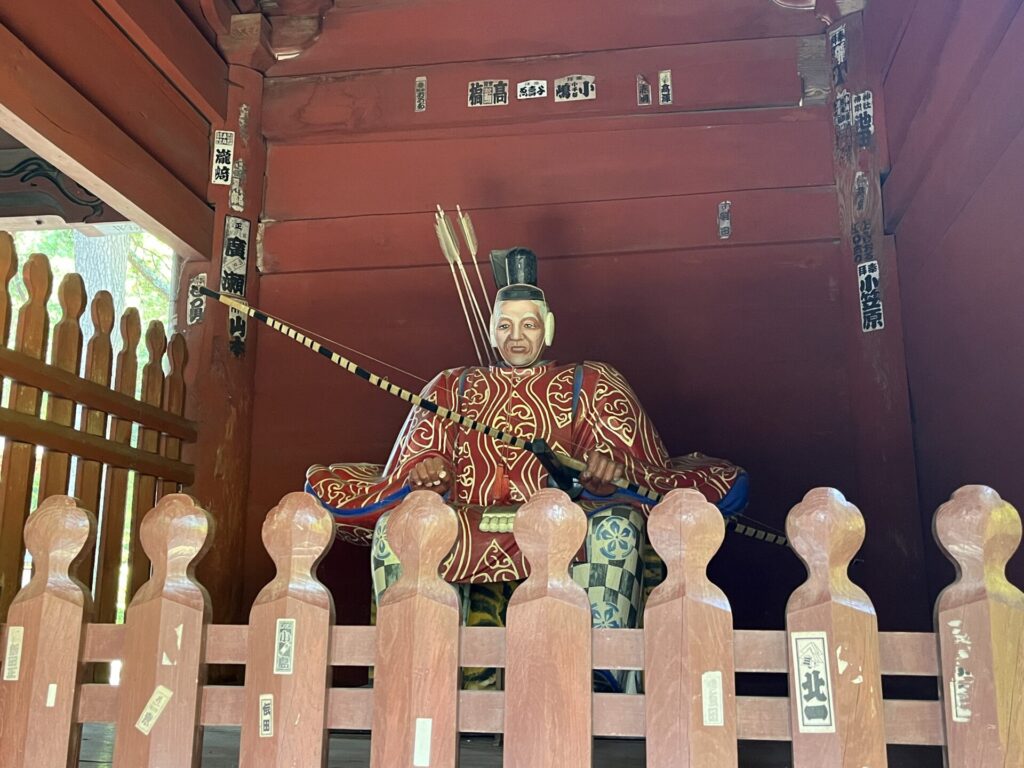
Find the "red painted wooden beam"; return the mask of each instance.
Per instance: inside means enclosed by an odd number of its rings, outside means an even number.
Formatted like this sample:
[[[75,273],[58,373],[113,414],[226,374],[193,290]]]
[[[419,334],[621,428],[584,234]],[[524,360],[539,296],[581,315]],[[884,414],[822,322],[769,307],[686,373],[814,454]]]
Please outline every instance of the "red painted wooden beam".
[[[549,244],[542,256],[552,258],[705,249],[723,249],[756,244],[837,240],[840,234],[835,186],[719,192],[683,196],[572,203],[547,207],[523,206],[464,211],[470,213],[480,240],[481,252],[521,244]],[[443,266],[439,250],[429,248],[430,214],[421,212],[406,214],[362,216],[325,219],[265,222],[261,244],[261,273],[311,272],[344,269],[378,269],[414,266]],[[719,238],[718,207],[723,199],[731,202],[733,230],[728,240]]]
[[[558,57],[547,56],[518,59],[514,61],[448,64],[322,76],[315,78],[277,78],[268,81],[264,122],[267,138],[276,141],[310,141],[343,134],[488,124],[499,125],[573,117],[787,106],[799,106],[803,93],[798,61],[802,38],[772,38],[585,53]],[[586,73],[596,76],[600,98],[572,104],[556,103],[550,98],[521,100],[511,93],[509,105],[492,108],[467,107],[467,85],[470,80],[505,79],[514,93],[516,82],[534,79],[552,80],[570,73]],[[673,97],[671,105],[658,105],[657,82],[659,70],[673,71]],[[637,104],[636,74],[644,74],[655,87],[654,104],[640,109]],[[415,79],[427,76],[428,99],[426,112],[413,111]]]
[[[208,120],[185,99],[179,91],[93,0],[39,0],[31,3],[0,3],[0,21],[55,73],[82,95],[199,197],[205,195],[209,169],[210,136]]]
[[[719,0],[689,0],[685,2],[624,3],[619,0],[566,0],[556,3],[534,0],[511,3],[482,3],[477,0],[448,0],[444,2],[385,3],[354,12],[340,6],[326,13],[321,39],[300,57],[275,64],[268,72],[270,76],[311,74],[460,61],[478,61],[563,53],[754,38],[820,34],[824,28],[812,13],[796,13],[765,0],[732,0],[726,12]]]
[[[576,132],[381,142],[375,141],[312,145],[270,145],[265,218],[278,220],[428,211],[440,200],[481,208],[692,194],[714,191],[826,185],[832,183],[830,110],[804,107],[792,120],[745,124],[672,125],[672,121],[693,116],[662,115],[656,121],[630,126],[626,117],[613,120],[616,125],[598,130],[582,119]],[[386,186],[374,182],[381,177],[390,179]]]
[[[208,207],[74,87],[63,79],[36,56],[5,26],[0,27],[0,127],[102,199],[189,258],[207,258],[212,238],[213,214]]]
[[[103,9],[140,49],[210,122],[224,118],[227,98],[227,65],[184,12],[176,3],[155,3],[150,0],[96,0]]]

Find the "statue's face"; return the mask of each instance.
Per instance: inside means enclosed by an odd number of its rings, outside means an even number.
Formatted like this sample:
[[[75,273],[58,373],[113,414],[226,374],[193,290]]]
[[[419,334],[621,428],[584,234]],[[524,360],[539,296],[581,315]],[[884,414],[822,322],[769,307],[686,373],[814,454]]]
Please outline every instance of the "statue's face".
[[[545,327],[537,302],[528,300],[503,301],[496,310],[495,327],[494,334],[498,350],[504,360],[512,367],[527,367],[536,362],[544,350]]]

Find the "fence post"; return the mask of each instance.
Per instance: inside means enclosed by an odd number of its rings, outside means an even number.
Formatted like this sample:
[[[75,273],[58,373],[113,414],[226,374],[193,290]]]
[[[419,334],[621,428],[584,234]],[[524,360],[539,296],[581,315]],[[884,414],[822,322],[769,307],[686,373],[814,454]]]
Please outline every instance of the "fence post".
[[[36,768],[63,768],[78,764],[79,729],[73,718],[82,667],[80,661],[85,623],[92,608],[87,590],[69,574],[73,563],[91,548],[87,547],[95,529],[92,514],[77,507],[75,500],[67,496],[53,496],[45,500],[27,520],[24,539],[34,561],[34,576],[12,603],[2,641],[4,656],[0,698],[0,738],[4,753],[0,760],[5,765]]]
[[[129,469],[107,466],[104,486],[102,514],[100,521],[96,583],[96,620],[103,623],[114,623],[117,611],[117,590],[121,567]],[[137,308],[129,308],[121,315],[119,326],[122,344],[116,360],[113,390],[130,397],[135,397],[137,377],[137,349],[141,334],[141,322]],[[127,445],[131,442],[133,423],[129,420],[111,416],[110,440]]]
[[[30,507],[35,465],[35,445],[9,440],[5,444],[0,475],[0,621],[4,620],[9,606],[20,584],[23,560],[22,531]],[[29,296],[18,317],[15,350],[38,360],[45,360],[49,330],[49,321],[46,305],[52,289],[52,276],[47,259],[41,254],[33,254],[23,267],[23,277]],[[23,414],[38,415],[41,399],[39,389],[13,382],[10,390],[9,409]]]
[[[141,517],[155,504],[157,477],[136,473],[135,481],[128,564],[128,597],[133,596],[141,585],[149,576],[150,564],[138,534]],[[154,320],[150,322],[145,337],[149,358],[143,370],[141,397],[141,402],[161,408],[164,379],[163,358],[167,345],[163,323]],[[137,448],[153,453],[158,453],[160,434],[157,430],[139,426]]]
[[[507,608],[507,636],[505,736],[505,768],[582,768],[591,764],[592,742],[592,653],[591,608],[586,592],[569,576],[569,564],[584,542],[588,523],[582,510],[559,489],[542,489],[520,508],[514,520],[514,536],[530,567],[530,576],[515,590]]]
[[[188,352],[184,336],[180,331],[172,335],[168,347],[170,370],[164,382],[163,407],[167,413],[179,416],[184,414],[185,390],[184,370],[188,360]],[[162,456],[175,460],[180,460],[182,451],[181,439],[164,434],[161,438],[160,451]],[[178,491],[178,484],[173,481],[162,480],[158,488],[158,498]]]
[[[455,542],[457,531],[456,515],[434,491],[413,491],[392,514],[387,525],[387,538],[402,565],[401,577],[382,594],[378,610],[371,755],[371,768],[392,768],[396,766],[429,766],[433,768],[453,768],[457,765],[458,738],[459,638],[459,600],[454,588],[438,576],[439,566]]]
[[[102,289],[94,295],[90,308],[94,333],[87,345],[84,379],[105,387],[109,385],[111,372],[112,349],[110,335],[114,320],[114,308],[111,294]],[[100,491],[103,466],[101,462],[79,459],[75,487],[75,494],[83,508],[93,511],[99,510]],[[83,431],[89,434],[102,436],[106,434],[107,415],[103,412],[92,408],[84,408],[82,418]],[[100,544],[104,535],[103,530],[108,526],[101,517]]]
[[[1005,566],[1021,542],[1022,531],[1019,513],[993,490],[983,486],[961,487],[936,513],[934,525],[936,539],[957,569],[957,580],[940,593],[935,611],[940,657],[939,689],[944,713],[949,768],[1024,765],[1024,594],[1006,579]]]
[[[137,592],[126,612],[126,632],[113,764],[117,768],[185,768],[199,765],[202,742],[199,714],[204,629],[209,620],[210,608],[206,590],[193,579],[195,564],[209,546],[211,517],[184,494],[170,494],[145,516],[141,528],[141,541],[153,565],[152,576]]]
[[[327,757],[325,720],[327,687],[330,672],[329,651],[331,628],[335,622],[331,593],[315,578],[316,568],[334,540],[333,516],[309,494],[298,492],[288,494],[269,513],[262,527],[262,540],[276,567],[276,577],[260,591],[250,613],[241,736],[240,766],[325,766]]]
[[[887,764],[878,639],[877,618],[867,593],[850,581],[847,572],[850,562],[864,541],[865,527],[860,511],[834,489],[822,488],[811,490],[787,516],[787,532],[791,544],[808,569],[808,578],[791,596],[785,610],[789,645],[791,714],[794,768],[878,768]]]
[[[732,613],[725,593],[707,578],[706,567],[723,542],[725,529],[721,512],[694,489],[671,491],[651,512],[647,528],[653,547],[667,566],[667,579],[650,593],[644,615],[644,644],[647,765],[651,768],[727,768],[738,764]]]
[[[9,283],[16,273],[17,269],[17,257],[12,236],[6,232],[0,232],[0,346],[7,346],[12,316],[12,304],[9,289]]]
[[[78,376],[80,368],[82,353],[82,335],[79,323],[86,305],[86,295],[84,283],[80,275],[72,273],[63,278],[58,289],[58,294],[63,316],[54,328],[50,365]],[[43,454],[40,475],[39,498],[44,499],[53,495],[68,494],[69,486],[71,457],[67,453],[46,449]],[[45,419],[65,426],[74,426],[76,402],[50,394],[48,400]]]

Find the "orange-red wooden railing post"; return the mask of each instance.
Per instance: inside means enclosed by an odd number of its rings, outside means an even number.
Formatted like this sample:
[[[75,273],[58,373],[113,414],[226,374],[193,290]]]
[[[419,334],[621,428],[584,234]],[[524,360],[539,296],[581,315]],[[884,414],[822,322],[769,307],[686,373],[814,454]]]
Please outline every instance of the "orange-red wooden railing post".
[[[835,489],[820,488],[810,491],[787,517],[787,531],[791,544],[808,569],[808,579],[791,595],[786,608],[790,659],[790,694],[794,768],[881,768],[887,764],[879,655],[877,620],[871,601],[863,590],[851,582],[847,573],[849,563],[864,541],[865,527],[861,513]]]
[[[184,336],[181,332],[176,332],[171,338],[168,344],[168,354],[170,370],[164,382],[163,409],[168,413],[180,416],[184,414],[185,394],[186,390],[184,372],[188,359],[188,351]],[[182,442],[180,438],[167,435],[162,435],[160,445],[161,456],[180,461],[182,451]],[[158,487],[158,498],[179,491],[177,482],[162,479]]]
[[[514,535],[530,566],[531,574],[515,591],[507,609],[507,649],[504,765],[508,768],[582,768],[591,764],[592,742],[592,666],[591,607],[585,591],[569,576],[569,563],[584,541],[588,524],[582,511],[562,490],[542,489],[520,508],[514,522]]]
[[[454,588],[438,576],[439,566],[454,544],[457,533],[456,515],[435,492],[415,491],[391,515],[387,530],[388,539],[402,566],[402,576],[384,592],[378,608],[371,767],[422,766],[453,768],[457,763],[458,742],[459,634],[459,600]]]
[[[135,479],[131,532],[129,539],[128,580],[128,597],[133,596],[144,581],[149,577],[150,565],[139,535],[141,518],[156,502],[157,477],[137,473]],[[145,338],[149,359],[143,370],[140,401],[159,408],[162,402],[164,381],[163,360],[167,342],[163,324],[159,321],[151,321],[146,331]],[[136,448],[152,453],[158,453],[160,434],[157,430],[139,427]]]
[[[939,595],[936,608],[936,628],[940,653],[939,689],[944,712],[949,768],[1024,766],[1024,594],[1006,579],[1005,566],[1022,541],[1021,516],[992,489],[981,486],[962,487],[937,511],[934,524],[936,538],[957,569],[957,580]]]
[[[721,545],[725,531],[722,515],[700,492],[691,489],[671,491],[651,512],[647,528],[652,543],[667,567],[667,579],[650,593],[644,615],[644,645],[647,766],[651,768],[725,768],[738,765],[732,613],[725,593],[707,578],[706,567]]]
[[[8,440],[4,448],[0,478],[0,622],[6,616],[7,610],[20,584],[23,558],[22,531],[30,507],[35,465],[35,445]],[[46,305],[52,288],[52,276],[47,259],[41,254],[33,254],[23,267],[23,277],[29,296],[18,317],[15,345],[16,350],[39,360],[45,360],[49,330],[49,322]],[[38,415],[41,397],[39,389],[14,382],[11,386],[9,408],[21,414]]]
[[[11,235],[6,232],[0,232],[0,346],[7,346],[13,312],[12,304],[9,289],[9,283],[16,273],[17,269],[17,255]]]
[[[97,621],[113,624],[117,611],[117,589],[119,581],[126,510],[129,469],[107,466],[104,485],[102,512],[98,542],[98,569],[95,592]],[[132,307],[125,310],[120,319],[121,349],[117,356],[112,390],[130,397],[135,397],[137,376],[137,349],[141,334],[141,323],[138,310]],[[121,444],[130,445],[133,424],[130,420],[111,417],[110,439]]]
[[[110,382],[112,358],[112,346],[110,336],[114,320],[114,306],[111,294],[103,289],[95,294],[91,303],[90,311],[94,332],[87,345],[84,380],[106,387]],[[93,511],[99,510],[103,466],[100,462],[82,459],[78,463],[75,487],[75,494],[83,508]],[[94,408],[84,408],[82,418],[82,431],[94,435],[102,436],[106,434],[107,414]],[[108,526],[101,517],[99,542],[102,547],[104,531]]]
[[[199,713],[204,633],[211,612],[206,591],[193,578],[195,563],[209,545],[211,518],[183,493],[166,496],[142,521],[141,540],[153,567],[151,579],[141,586],[127,609],[124,660],[119,694],[114,757],[114,768],[186,768],[199,765],[202,741]]]
[[[78,765],[79,729],[73,718],[82,667],[80,663],[85,621],[89,618],[91,603],[87,590],[69,574],[74,562],[88,552],[95,519],[67,496],[54,496],[44,501],[28,519],[25,528],[25,541],[34,561],[34,574],[28,585],[18,593],[12,604],[0,644],[4,654],[0,686],[0,764],[5,768],[64,768]]]
[[[241,737],[240,765],[247,766],[291,766],[312,768],[327,765],[325,718],[329,667],[330,632],[334,622],[333,602],[327,589],[315,577],[316,566],[330,547],[334,537],[333,516],[309,494],[298,492],[287,494],[267,516],[262,529],[263,542],[276,567],[276,577],[259,592],[250,614]]]
[[[71,272],[63,278],[58,289],[58,294],[63,316],[54,328],[50,363],[55,367],[78,376],[82,354],[82,335],[80,327],[80,318],[86,306],[86,295],[84,283],[80,275]],[[69,489],[71,456],[65,453],[48,449],[43,452],[40,475],[39,498],[44,499],[52,495],[67,494]],[[76,403],[69,399],[51,395],[48,400],[45,419],[66,426],[73,426],[76,413]],[[91,568],[86,568],[83,581],[91,585]]]

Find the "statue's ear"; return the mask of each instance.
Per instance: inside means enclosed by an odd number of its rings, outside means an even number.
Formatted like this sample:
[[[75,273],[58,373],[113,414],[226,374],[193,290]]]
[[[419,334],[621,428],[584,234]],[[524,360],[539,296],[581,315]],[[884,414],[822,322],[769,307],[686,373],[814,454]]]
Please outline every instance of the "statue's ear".
[[[553,312],[548,311],[545,317],[545,345],[549,347],[552,345],[555,333],[555,317]]]

